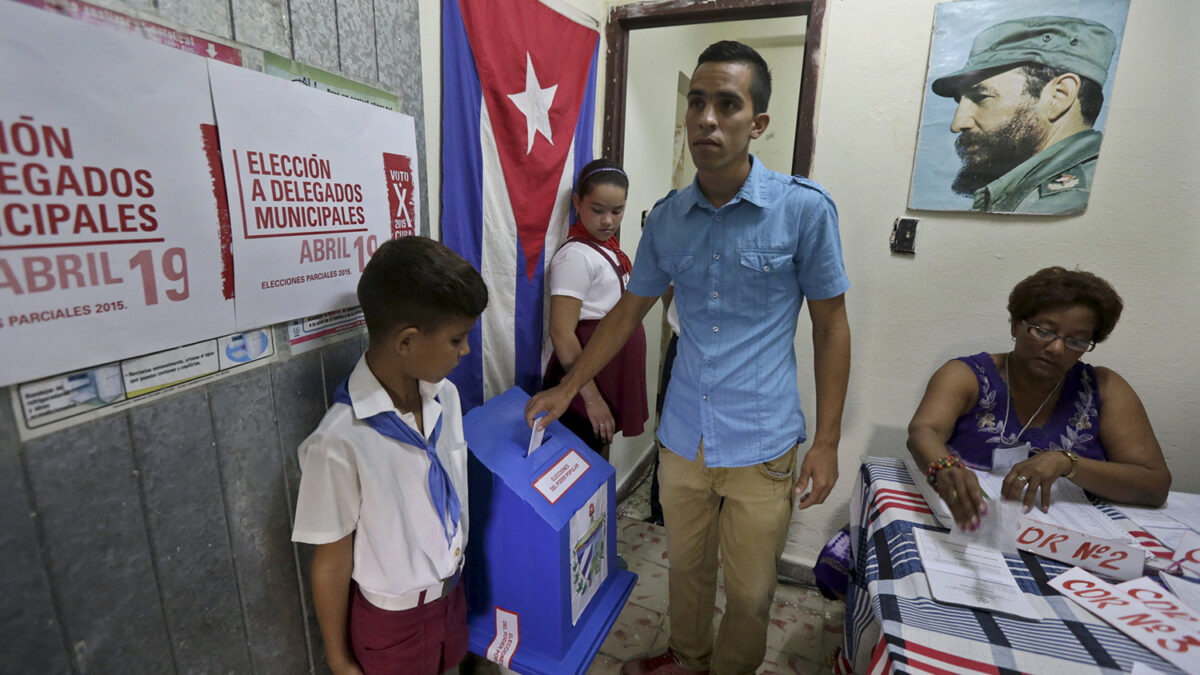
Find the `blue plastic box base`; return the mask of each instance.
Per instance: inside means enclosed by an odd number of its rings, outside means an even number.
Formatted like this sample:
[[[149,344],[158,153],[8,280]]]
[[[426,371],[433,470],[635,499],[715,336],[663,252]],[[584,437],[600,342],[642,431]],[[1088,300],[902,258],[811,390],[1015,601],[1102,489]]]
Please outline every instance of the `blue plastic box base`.
[[[636,575],[626,570],[615,570],[609,575],[580,618],[581,623],[574,643],[560,661],[556,661],[541,653],[517,649],[508,668],[523,675],[581,675],[587,671],[635,585]],[[469,617],[470,639],[470,650],[476,654],[486,654],[489,646],[495,637],[495,618],[493,614],[486,612]]]

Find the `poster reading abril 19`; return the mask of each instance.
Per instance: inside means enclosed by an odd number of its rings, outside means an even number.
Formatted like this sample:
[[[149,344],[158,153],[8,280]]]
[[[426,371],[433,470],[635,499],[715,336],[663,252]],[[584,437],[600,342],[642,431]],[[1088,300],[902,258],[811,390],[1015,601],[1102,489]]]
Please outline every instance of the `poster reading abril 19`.
[[[237,324],[247,328],[356,305],[355,289],[359,275],[373,251],[386,239],[415,234],[418,215],[415,124],[412,117],[239,68],[211,61],[209,68],[231,215]]]
[[[204,147],[216,145],[205,60],[132,36],[110,31],[11,2],[0,2],[0,153],[0,385],[167,348],[232,331],[233,304],[224,282],[213,177]]]

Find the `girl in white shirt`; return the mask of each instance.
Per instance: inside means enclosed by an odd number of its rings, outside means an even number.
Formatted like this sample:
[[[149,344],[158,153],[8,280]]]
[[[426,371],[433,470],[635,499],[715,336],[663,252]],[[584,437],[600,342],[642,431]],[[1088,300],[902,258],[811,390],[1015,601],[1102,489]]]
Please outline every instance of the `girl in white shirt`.
[[[580,170],[572,200],[578,220],[570,229],[568,239],[552,259],[549,275],[551,297],[549,326],[554,352],[545,375],[545,387],[555,386],[575,362],[599,322],[619,300],[632,267],[628,257],[621,251],[616,236],[623,216],[629,180],[619,165],[607,159],[596,159]],[[582,388],[560,420],[594,450],[607,460],[609,444],[617,430],[628,436],[641,435],[648,412],[645,381],[645,333],[640,324],[621,350],[604,369]]]

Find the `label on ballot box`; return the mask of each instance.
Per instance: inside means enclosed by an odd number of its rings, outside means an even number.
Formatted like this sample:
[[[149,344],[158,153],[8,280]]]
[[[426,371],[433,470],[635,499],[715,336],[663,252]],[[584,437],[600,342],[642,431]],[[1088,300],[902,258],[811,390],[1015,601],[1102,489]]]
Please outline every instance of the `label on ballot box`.
[[[520,639],[519,624],[519,615],[497,607],[495,611],[495,620],[496,624],[495,635],[486,652],[486,657],[491,661],[507,668],[510,666],[512,657],[519,644]]]
[[[571,450],[564,457],[554,464],[534,482],[533,487],[553,505],[580,479],[590,466],[576,451]]]
[[[1018,521],[1017,548],[1069,564],[1073,564],[1114,579],[1126,580],[1142,575],[1146,554],[1142,549],[1112,540],[1085,534],[1050,524],[1023,517]]]

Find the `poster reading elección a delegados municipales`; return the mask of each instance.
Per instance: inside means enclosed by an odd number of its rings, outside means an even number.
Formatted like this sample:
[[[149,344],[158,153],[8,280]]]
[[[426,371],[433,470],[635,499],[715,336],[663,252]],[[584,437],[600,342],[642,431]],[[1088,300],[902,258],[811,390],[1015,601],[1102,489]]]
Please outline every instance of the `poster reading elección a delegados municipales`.
[[[414,234],[419,210],[415,128],[413,118],[358,101],[318,91],[300,84],[212,61],[209,65],[213,102],[217,118],[232,228],[237,326],[247,328],[356,305],[356,282],[370,255],[387,239]]]
[[[214,177],[205,147],[216,145],[206,60],[145,40],[11,2],[0,2],[0,151],[0,385],[142,354],[233,331],[234,308],[227,265],[223,265]]]

